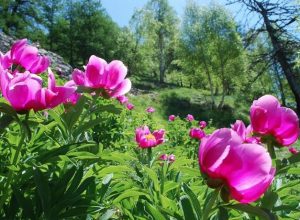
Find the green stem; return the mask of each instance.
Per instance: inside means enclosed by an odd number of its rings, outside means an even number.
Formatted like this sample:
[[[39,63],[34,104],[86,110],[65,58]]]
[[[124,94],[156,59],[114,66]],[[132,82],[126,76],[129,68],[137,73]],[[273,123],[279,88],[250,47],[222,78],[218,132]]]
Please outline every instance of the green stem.
[[[161,179],[160,188],[161,192],[160,192],[163,196],[164,189],[165,175],[164,171],[166,163],[164,161],[163,164],[161,167]],[[166,165],[169,166],[169,164]]]
[[[151,167],[152,153],[152,148],[150,147],[148,148],[147,149],[148,162],[148,166]]]
[[[272,159],[276,159],[276,156],[274,147],[272,143],[273,142],[268,142],[267,144],[267,148],[270,155]]]
[[[6,183],[4,187],[4,193],[0,201],[0,213],[2,213],[2,208],[9,195],[9,187],[13,178],[13,174],[14,174],[12,169],[10,169],[8,175]],[[19,161],[19,157],[22,147],[23,144],[25,139],[25,132],[22,128],[23,125],[20,125],[20,129],[21,137],[15,153],[12,160],[12,165],[15,166],[16,166]]]
[[[215,190],[212,195],[206,206],[204,208],[203,212],[203,216],[202,220],[208,220],[209,216],[209,215],[214,204],[217,198],[220,191],[220,188],[219,188]]]

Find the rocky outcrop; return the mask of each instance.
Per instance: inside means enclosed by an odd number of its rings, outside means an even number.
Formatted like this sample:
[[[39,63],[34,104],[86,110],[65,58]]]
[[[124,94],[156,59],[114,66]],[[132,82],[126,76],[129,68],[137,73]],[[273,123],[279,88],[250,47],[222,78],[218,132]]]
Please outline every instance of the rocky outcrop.
[[[72,71],[72,67],[64,61],[62,57],[55,53],[43,49],[37,44],[33,43],[31,44],[39,48],[39,51],[41,55],[44,55],[49,57],[51,61],[51,67],[53,71],[62,76],[64,76],[66,77],[70,75]],[[16,39],[5,34],[0,31],[0,51],[3,53],[5,53],[10,49],[11,45],[18,39]]]

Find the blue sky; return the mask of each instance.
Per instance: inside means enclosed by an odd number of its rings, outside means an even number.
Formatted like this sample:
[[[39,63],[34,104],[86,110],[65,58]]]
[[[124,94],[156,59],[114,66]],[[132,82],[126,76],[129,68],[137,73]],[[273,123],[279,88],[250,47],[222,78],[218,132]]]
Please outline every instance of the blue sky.
[[[117,24],[122,27],[128,25],[128,23],[133,13],[136,8],[141,8],[145,5],[148,0],[101,0],[102,4],[108,13]],[[184,8],[185,8],[186,0],[169,0],[170,5],[175,9],[179,16],[180,18],[183,14]],[[237,13],[240,7],[238,6],[228,6],[228,10],[232,11],[233,14]],[[197,0],[201,5],[205,5],[209,4],[210,0]],[[218,2],[225,5],[225,0],[215,0],[215,2]]]

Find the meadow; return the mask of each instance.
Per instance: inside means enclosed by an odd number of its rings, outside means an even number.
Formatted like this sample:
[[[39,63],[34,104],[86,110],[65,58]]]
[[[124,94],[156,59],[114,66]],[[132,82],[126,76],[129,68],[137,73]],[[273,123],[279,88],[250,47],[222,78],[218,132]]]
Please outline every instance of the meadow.
[[[79,67],[73,71],[72,80],[58,86],[55,80],[56,74],[49,69],[48,58],[38,54],[37,49],[29,45],[25,39],[16,42],[8,53],[0,55],[1,96],[0,107],[0,160],[0,210],[2,219],[178,219],[192,220],[197,219],[299,219],[300,181],[300,154],[296,151],[299,134],[299,119],[294,111],[281,105],[275,97],[267,94],[261,97],[248,106],[239,106],[233,97],[228,97],[228,106],[223,112],[217,109],[211,111],[205,104],[205,94],[191,89],[163,89],[146,94],[129,94],[132,86],[130,79],[126,77],[127,69],[121,61],[116,60],[109,63],[99,57],[91,56],[85,68]],[[48,88],[45,82],[48,74]]]

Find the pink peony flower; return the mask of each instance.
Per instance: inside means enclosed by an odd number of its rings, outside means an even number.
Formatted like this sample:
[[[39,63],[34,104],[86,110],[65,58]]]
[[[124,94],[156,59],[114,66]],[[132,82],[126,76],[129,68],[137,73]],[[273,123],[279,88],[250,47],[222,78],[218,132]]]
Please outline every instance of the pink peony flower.
[[[170,163],[176,162],[175,161],[175,156],[176,155],[173,154],[169,155],[168,160]]]
[[[146,110],[146,112],[151,113],[155,112],[155,108],[151,107],[148,107]]]
[[[44,72],[49,66],[50,62],[47,56],[40,56],[37,48],[28,44],[27,39],[21,39],[23,40],[19,40],[12,45],[11,50],[7,52],[3,57],[2,55],[2,66],[5,70],[13,66],[11,65],[20,66],[31,73],[35,73],[36,74]]]
[[[128,98],[124,95],[120,96],[118,96],[117,99],[120,103],[121,104],[126,104],[128,102]]]
[[[133,110],[134,109],[134,105],[132,103],[128,103],[127,102],[126,107],[128,110]]]
[[[168,155],[166,154],[162,154],[159,158],[159,159],[164,161],[168,160]]]
[[[127,74],[127,69],[121,61],[115,60],[109,63],[109,64],[104,60],[100,58],[93,55],[91,56],[84,72],[80,70],[76,69],[72,72],[72,77],[74,81],[77,85],[95,89],[102,89],[108,96],[116,98],[125,94],[131,89],[131,81],[125,78]]]
[[[208,137],[203,138],[199,151],[199,163],[201,172],[202,172],[208,176],[208,183],[212,187],[224,187],[221,189],[229,193],[230,197],[242,203],[249,203],[258,199],[267,189],[270,185],[274,177],[275,172],[275,168],[272,167],[272,161],[270,155],[263,146],[256,144],[244,144],[242,138],[234,131],[231,129],[223,128],[217,130]]]
[[[66,100],[64,103],[67,104],[76,105],[77,103],[77,102],[81,96],[81,94],[76,92],[77,86],[73,80],[68,81],[67,84],[66,82],[64,86],[67,87],[71,87],[75,89],[75,90],[72,95],[68,98]]]
[[[44,109],[53,108],[62,103],[71,96],[74,92],[76,88],[70,87],[60,86],[56,86],[54,75],[49,68],[48,83],[48,88],[42,88],[42,79],[38,76],[27,71],[23,73],[15,73],[15,75],[10,74],[7,70],[0,70],[0,85],[2,93],[5,99],[9,101],[13,108],[18,111],[28,110],[32,109],[36,111]]]
[[[173,154],[167,155],[169,154],[162,154],[159,158],[160,160],[167,161],[170,163],[173,163],[175,160],[175,155]]]
[[[190,137],[193,138],[200,140],[204,137],[205,137],[205,133],[202,129],[198,128],[191,128],[189,134]]]
[[[194,119],[193,115],[189,114],[186,116],[186,120],[191,122],[191,121],[195,120]]]
[[[296,148],[292,147],[290,147],[288,148],[290,153],[294,154],[298,154],[299,152]]]
[[[174,121],[176,117],[175,115],[170,115],[169,117],[169,121]]]
[[[141,127],[137,128],[135,133],[136,135],[136,141],[141,148],[148,148],[155,147],[160,144],[164,142],[164,136],[165,132],[163,129],[157,130],[155,130],[152,134],[150,131],[148,127],[146,126]]]
[[[299,126],[299,120],[295,112],[290,109],[285,107],[281,107],[277,99],[273,96],[269,95],[266,95],[254,101],[250,109],[250,114],[251,124],[253,128],[253,132],[259,134],[263,136],[272,136],[277,143],[283,146],[287,146],[291,145],[296,142],[299,136],[300,131]]]
[[[246,129],[246,127],[243,121],[239,120],[235,120],[237,121],[232,125],[231,126],[232,129],[237,132],[237,133],[242,139],[245,143],[260,143],[260,139],[261,138],[252,136],[253,130],[250,124]]]
[[[204,121],[200,121],[199,124],[200,128],[203,129],[207,126],[207,123]]]

